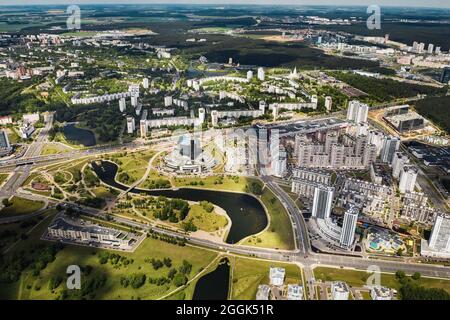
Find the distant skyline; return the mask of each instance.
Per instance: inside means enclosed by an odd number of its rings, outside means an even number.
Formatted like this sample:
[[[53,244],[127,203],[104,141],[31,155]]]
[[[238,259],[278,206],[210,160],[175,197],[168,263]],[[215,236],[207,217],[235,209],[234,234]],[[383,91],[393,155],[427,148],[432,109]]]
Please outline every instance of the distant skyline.
[[[450,0],[319,0],[315,1],[311,0],[229,0],[175,0],[171,1],[157,0],[134,0],[130,1],[122,0],[25,0],[0,0],[0,5],[43,5],[60,4],[64,5],[69,4],[194,4],[217,5],[243,4],[274,5],[316,5],[332,5],[337,6],[341,5],[350,6],[367,6],[372,4],[376,4],[382,6],[427,7],[440,8],[450,8]]]

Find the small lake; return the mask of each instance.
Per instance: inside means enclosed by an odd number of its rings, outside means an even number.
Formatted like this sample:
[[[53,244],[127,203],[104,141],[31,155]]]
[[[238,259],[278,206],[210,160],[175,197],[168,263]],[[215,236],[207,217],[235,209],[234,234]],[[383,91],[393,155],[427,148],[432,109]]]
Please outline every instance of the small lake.
[[[213,271],[205,275],[198,280],[195,288],[193,296],[193,300],[227,300],[229,288],[230,267],[226,258],[221,260],[217,268]]]
[[[182,188],[175,190],[144,190],[135,188],[131,192],[140,194],[145,193],[154,196],[164,196],[170,198],[177,198],[192,201],[199,201],[206,200],[222,208],[226,211],[232,222],[231,228],[227,237],[226,242],[230,244],[236,243],[248,236],[258,233],[265,229],[268,223],[268,219],[264,208],[260,202],[253,196],[245,194],[221,191],[194,189],[196,188]],[[118,189],[124,190],[128,187],[116,182],[115,178],[118,168],[116,164],[108,161],[101,161],[101,165],[97,165],[94,161],[92,164],[94,170],[99,178],[105,183]]]
[[[72,124],[68,124],[63,127],[63,133],[66,138],[69,142],[72,141],[77,144],[80,144],[86,147],[92,146],[96,145],[96,140],[95,135],[92,131],[84,129],[78,128],[75,124],[71,123]]]

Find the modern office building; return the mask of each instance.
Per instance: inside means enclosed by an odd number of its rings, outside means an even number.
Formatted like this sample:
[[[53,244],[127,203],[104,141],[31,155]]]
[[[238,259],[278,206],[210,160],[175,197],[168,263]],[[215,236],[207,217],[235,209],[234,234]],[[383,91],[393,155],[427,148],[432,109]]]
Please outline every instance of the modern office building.
[[[447,67],[444,67],[440,78],[440,82],[446,84],[448,84],[450,80],[450,66],[445,66]]]
[[[447,213],[438,213],[436,217],[429,240],[422,239],[421,244],[421,255],[429,257],[450,259],[450,215]]]
[[[409,166],[409,165],[403,167],[400,172],[399,189],[400,193],[403,193],[410,192],[414,191],[416,181],[418,173],[418,168],[414,166]]]
[[[384,138],[382,148],[380,154],[380,158],[381,162],[383,162],[391,164],[394,156],[395,152],[397,152],[400,147],[400,143],[401,143],[400,139],[397,137],[391,136],[387,136],[385,137]]]
[[[314,194],[312,212],[312,217],[319,219],[325,219],[330,217],[334,192],[334,188],[326,186],[317,186],[315,189]]]
[[[132,243],[136,239],[131,238],[129,233],[118,230],[97,225],[86,221],[82,224],[67,217],[59,216],[47,227],[47,237],[60,240],[69,241],[72,243],[77,243],[85,245],[100,245],[127,250],[132,249]]]
[[[384,116],[384,117],[388,117],[395,116],[402,114],[406,114],[409,112],[410,106],[408,105],[398,105],[390,107],[389,107],[385,109]]]
[[[405,114],[400,114],[388,117],[385,117],[385,120],[389,122],[397,131],[401,133],[414,130],[419,130],[425,128],[425,120],[422,116],[415,112],[409,112]]]
[[[355,232],[358,218],[359,211],[357,207],[355,206],[351,206],[344,214],[344,218],[343,222],[341,235],[340,239],[340,243],[341,247],[347,248],[351,247],[354,241]]]
[[[11,145],[10,145],[7,133],[3,130],[0,130],[0,157],[2,157],[10,154],[12,150]]]
[[[450,252],[450,216],[447,214],[439,214],[436,218],[432,231],[430,238],[429,243],[430,248],[440,251],[445,251]]]

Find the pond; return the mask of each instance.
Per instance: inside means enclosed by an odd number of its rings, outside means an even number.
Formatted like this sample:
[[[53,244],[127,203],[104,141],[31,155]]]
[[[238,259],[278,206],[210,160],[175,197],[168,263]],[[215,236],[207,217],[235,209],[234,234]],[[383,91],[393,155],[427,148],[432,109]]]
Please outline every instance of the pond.
[[[225,258],[221,260],[217,268],[213,271],[201,277],[198,281],[195,288],[193,296],[193,300],[227,300],[229,288],[230,268],[228,259]]]
[[[248,194],[235,193],[231,192],[210,190],[206,190],[191,188],[182,188],[175,190],[146,190],[134,188],[131,192],[139,194],[144,193],[154,196],[164,196],[170,198],[177,198],[192,201],[199,201],[206,200],[222,208],[226,211],[232,222],[231,228],[225,241],[230,244],[236,243],[248,236],[258,233],[265,229],[268,223],[268,219],[264,208],[260,202],[254,197]],[[99,178],[105,183],[118,189],[124,190],[128,187],[117,182],[115,178],[118,169],[117,165],[109,161],[101,161],[100,166],[95,162],[92,163],[94,170]]]
[[[84,129],[79,128],[73,123],[69,124],[68,124],[63,127],[63,133],[65,137],[69,142],[73,141],[76,144],[80,144],[86,147],[92,146],[96,145],[96,140],[95,135],[92,131]]]

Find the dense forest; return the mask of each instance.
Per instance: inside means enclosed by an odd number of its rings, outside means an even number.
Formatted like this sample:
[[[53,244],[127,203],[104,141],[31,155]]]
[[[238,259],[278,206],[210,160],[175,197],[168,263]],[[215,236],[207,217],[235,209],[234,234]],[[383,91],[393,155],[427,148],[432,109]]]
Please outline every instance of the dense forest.
[[[438,88],[430,86],[426,86],[401,82],[390,79],[378,79],[351,73],[334,72],[330,75],[368,94],[370,99],[380,102],[388,101],[399,98],[413,97],[419,94],[434,95],[444,95],[448,89],[447,87],[442,88]]]
[[[427,118],[431,120],[438,125],[449,134],[450,132],[450,96],[445,96],[443,97],[430,97],[416,102],[415,107],[418,113]]]
[[[0,79],[0,116],[14,114],[25,113],[39,111],[45,111],[46,107],[45,103],[39,100],[32,94],[22,93],[23,90],[29,86],[34,84],[34,81],[38,81],[38,77],[36,80],[25,82],[19,82],[15,80],[5,79]]]

